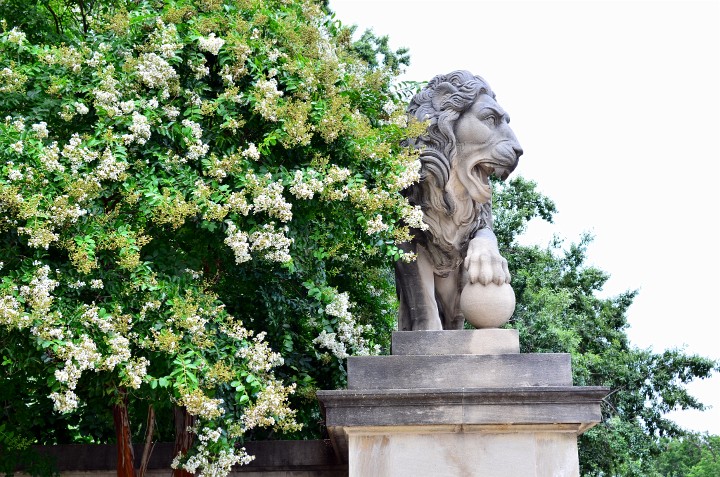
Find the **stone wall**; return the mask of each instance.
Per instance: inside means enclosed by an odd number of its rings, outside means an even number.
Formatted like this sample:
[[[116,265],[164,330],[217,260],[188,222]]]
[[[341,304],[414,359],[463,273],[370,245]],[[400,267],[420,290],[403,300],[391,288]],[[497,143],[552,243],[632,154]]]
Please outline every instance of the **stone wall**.
[[[342,477],[348,476],[347,465],[340,463],[335,454],[329,440],[309,440],[307,441],[274,441],[248,442],[245,447],[249,453],[256,456],[255,460],[248,465],[235,468],[229,476],[248,477]],[[116,449],[114,445],[60,445],[56,446],[36,446],[39,452],[55,459],[61,477],[115,477]],[[172,443],[157,443],[152,452],[148,467],[147,477],[170,477],[170,463],[173,458]],[[139,467],[142,450],[141,445],[135,445],[136,467]]]

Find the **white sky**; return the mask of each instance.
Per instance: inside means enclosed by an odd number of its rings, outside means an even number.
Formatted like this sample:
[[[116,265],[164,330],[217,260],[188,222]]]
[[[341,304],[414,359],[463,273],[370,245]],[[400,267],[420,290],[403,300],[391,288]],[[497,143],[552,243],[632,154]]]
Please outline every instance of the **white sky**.
[[[421,81],[461,68],[485,77],[512,118],[512,126],[525,152],[515,173],[538,182],[539,189],[555,201],[559,211],[553,225],[532,224],[525,241],[546,244],[554,233],[576,242],[583,231],[592,232],[596,238],[589,251],[590,262],[612,275],[604,291],[613,295],[628,289],[641,289],[628,313],[630,338],[635,345],[656,351],[683,346],[687,352],[720,359],[720,158],[720,2],[582,1],[407,1],[393,0],[371,1],[331,0],[330,5],[342,22],[390,36],[391,47],[409,46],[412,62],[403,78]],[[720,374],[712,378],[689,385],[695,395],[715,408],[705,412],[672,413],[674,420],[694,430],[720,434]]]

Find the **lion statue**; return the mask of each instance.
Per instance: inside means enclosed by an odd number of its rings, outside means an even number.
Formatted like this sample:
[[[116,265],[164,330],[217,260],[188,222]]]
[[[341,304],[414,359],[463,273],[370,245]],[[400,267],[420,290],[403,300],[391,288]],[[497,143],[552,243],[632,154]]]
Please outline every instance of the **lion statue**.
[[[516,168],[522,150],[509,124],[509,116],[497,103],[494,94],[485,80],[466,71],[455,71],[446,75],[438,75],[413,97],[408,107],[408,115],[429,124],[425,135],[407,141],[408,145],[420,148],[421,180],[405,191],[411,204],[422,206],[427,230],[413,229],[413,240],[400,246],[404,251],[416,253],[417,259],[410,263],[399,261],[396,265],[396,284],[400,304],[399,331],[454,329],[463,329],[464,317],[459,306],[460,294],[467,282],[501,285],[510,281],[507,262],[500,254],[492,227],[490,175],[503,180]]]

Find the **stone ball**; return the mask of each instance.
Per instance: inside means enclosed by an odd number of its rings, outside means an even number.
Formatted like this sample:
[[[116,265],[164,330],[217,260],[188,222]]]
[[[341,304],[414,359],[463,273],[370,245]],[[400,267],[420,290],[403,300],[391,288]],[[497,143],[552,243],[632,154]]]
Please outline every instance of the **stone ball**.
[[[516,302],[514,292],[510,284],[497,285],[493,283],[485,285],[478,283],[468,283],[463,289],[460,300],[460,308],[467,322],[476,328],[498,328],[507,322],[511,317],[514,311]]]

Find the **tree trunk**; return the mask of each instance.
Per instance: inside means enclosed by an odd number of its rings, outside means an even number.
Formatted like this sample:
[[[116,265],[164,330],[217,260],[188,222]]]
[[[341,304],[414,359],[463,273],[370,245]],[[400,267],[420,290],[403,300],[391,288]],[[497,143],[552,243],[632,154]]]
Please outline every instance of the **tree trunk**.
[[[125,388],[119,389],[120,401],[113,406],[113,415],[116,434],[117,450],[117,477],[136,477],[134,465],[134,454],[132,446],[129,420],[127,406],[127,394]]]
[[[175,435],[174,455],[175,456],[179,453],[186,454],[191,447],[193,442],[193,435],[187,429],[195,424],[195,417],[189,414],[185,407],[174,406]],[[173,472],[172,477],[191,477],[195,475],[181,469],[174,469]]]

